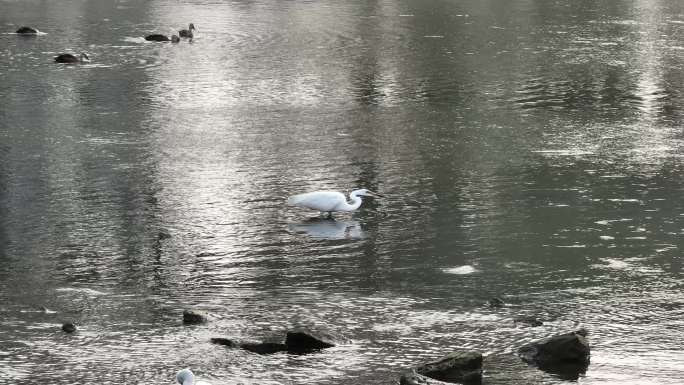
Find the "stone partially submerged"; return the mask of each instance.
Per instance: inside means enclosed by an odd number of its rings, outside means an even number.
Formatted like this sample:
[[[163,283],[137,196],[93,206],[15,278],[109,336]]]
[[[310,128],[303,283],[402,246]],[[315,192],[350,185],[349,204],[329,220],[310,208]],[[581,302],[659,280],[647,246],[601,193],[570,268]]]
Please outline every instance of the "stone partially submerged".
[[[73,323],[69,322],[65,322],[61,327],[62,331],[63,331],[66,333],[72,333],[76,332],[77,328],[76,327]]]
[[[199,324],[208,322],[208,313],[203,311],[195,310],[183,310],[183,324]]]
[[[483,358],[481,353],[470,351],[453,352],[438,360],[420,365],[401,377],[400,384],[413,385],[417,384],[426,385],[439,385],[445,383],[474,384],[480,384],[482,380],[482,366]]]
[[[329,332],[319,331],[315,331],[310,329],[299,327],[287,332],[285,342],[287,349],[291,353],[307,353],[335,346],[347,342],[346,339]]]
[[[590,360],[590,348],[586,338],[587,332],[583,329],[577,331],[549,337],[533,343],[522,346],[518,351],[520,358],[529,364],[537,366],[541,370],[558,375],[563,378],[571,380],[576,379],[587,370]]]
[[[275,341],[276,342],[245,342],[237,341],[225,338],[216,337],[210,339],[211,343],[217,344],[231,348],[240,348],[255,353],[263,355],[287,351],[287,347],[284,343]]]
[[[209,340],[213,343],[233,348],[239,348],[259,354],[271,354],[281,352],[286,352],[294,354],[304,354],[314,352],[348,342],[346,339],[328,332],[316,331],[300,327],[287,331],[284,342],[281,338],[272,338],[266,341],[261,342],[243,341],[238,341],[226,338],[216,337]]]

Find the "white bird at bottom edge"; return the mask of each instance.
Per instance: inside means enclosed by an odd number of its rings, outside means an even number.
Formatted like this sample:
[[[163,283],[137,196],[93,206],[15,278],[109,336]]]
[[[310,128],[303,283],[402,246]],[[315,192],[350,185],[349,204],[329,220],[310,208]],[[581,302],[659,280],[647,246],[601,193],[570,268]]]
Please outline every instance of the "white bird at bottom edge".
[[[353,211],[359,208],[362,202],[362,196],[371,196],[384,197],[380,194],[367,189],[358,189],[351,192],[349,196],[351,203],[347,202],[345,195],[336,191],[317,191],[295,195],[288,198],[287,203],[291,205],[320,211],[322,213],[328,213],[330,216],[332,212],[345,211]]]
[[[210,383],[202,381],[195,381],[195,377],[193,372],[188,368],[186,368],[179,371],[176,375],[176,380],[179,384],[184,385],[211,385]]]

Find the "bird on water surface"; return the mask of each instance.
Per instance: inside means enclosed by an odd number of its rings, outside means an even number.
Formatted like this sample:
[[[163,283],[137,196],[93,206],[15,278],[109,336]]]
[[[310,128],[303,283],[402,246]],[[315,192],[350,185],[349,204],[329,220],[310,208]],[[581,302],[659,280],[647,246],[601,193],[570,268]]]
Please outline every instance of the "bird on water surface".
[[[288,198],[287,203],[294,206],[315,210],[332,215],[332,212],[345,211],[353,211],[359,208],[362,203],[362,196],[373,196],[382,197],[384,196],[367,189],[359,189],[351,192],[349,196],[351,203],[347,202],[345,195],[336,191],[317,191],[295,195]]]
[[[193,38],[193,30],[197,30],[196,29],[193,23],[190,23],[188,29],[184,29],[179,31],[178,34],[181,38]]]
[[[90,60],[87,54],[83,53],[80,54],[80,58],[72,54],[66,53],[58,55],[54,59],[54,61],[58,63],[82,63],[89,62]]]
[[[145,36],[145,40],[149,41],[166,42],[178,43],[181,39],[176,35],[172,35],[170,39],[167,35],[158,34],[153,34]]]
[[[176,375],[176,380],[179,384],[184,385],[211,385],[210,383],[202,381],[195,381],[195,377],[193,372],[188,368],[186,368],[179,371]]]

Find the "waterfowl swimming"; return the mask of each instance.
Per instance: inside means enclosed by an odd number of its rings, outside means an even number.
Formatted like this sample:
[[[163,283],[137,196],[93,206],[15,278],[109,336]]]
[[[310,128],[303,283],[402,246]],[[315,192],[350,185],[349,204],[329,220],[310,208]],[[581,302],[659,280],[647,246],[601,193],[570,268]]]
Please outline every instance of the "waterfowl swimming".
[[[197,30],[196,29],[193,23],[190,23],[188,29],[180,30],[179,32],[179,36],[183,38],[193,38],[193,30]]]
[[[179,371],[176,376],[176,380],[179,384],[184,385],[212,385],[203,381],[196,382],[195,377],[193,373],[190,369],[186,368]]]
[[[166,42],[171,42],[176,43],[180,41],[180,38],[176,35],[172,35],[170,39],[167,35],[158,34],[153,34],[145,36],[145,40],[149,41]]]
[[[16,32],[16,34],[27,35],[33,35],[38,34],[39,31],[36,29],[31,27],[25,26],[21,26]]]
[[[64,54],[61,54],[55,57],[54,61],[58,63],[80,63],[89,62],[90,60],[87,54],[85,53],[81,53],[79,58],[71,54],[67,53]]]

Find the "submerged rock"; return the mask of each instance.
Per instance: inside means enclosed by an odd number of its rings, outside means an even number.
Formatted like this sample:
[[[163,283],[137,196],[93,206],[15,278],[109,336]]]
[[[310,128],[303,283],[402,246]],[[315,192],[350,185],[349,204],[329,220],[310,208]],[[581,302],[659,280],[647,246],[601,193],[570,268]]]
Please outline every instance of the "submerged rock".
[[[436,380],[455,383],[474,384],[480,384],[482,380],[482,366],[483,358],[481,353],[472,351],[460,351],[453,352],[436,361],[423,364],[417,367],[413,370],[416,374]],[[411,373],[402,377],[407,381],[426,381],[418,376],[413,376]],[[433,384],[429,382],[423,382],[426,384]],[[420,385],[421,382],[414,382]]]
[[[208,322],[208,314],[205,312],[197,310],[183,310],[183,324],[199,324]]]
[[[326,348],[330,348],[347,341],[343,338],[328,332],[318,331],[312,331],[312,330],[300,327],[287,332],[285,342],[288,351],[292,353],[306,353]]]
[[[549,337],[536,342],[524,345],[518,351],[521,358],[529,364],[535,365],[542,370],[558,375],[565,379],[576,379],[587,370],[590,359],[590,348],[586,338],[587,333],[586,329],[581,329],[577,331]]]
[[[74,324],[70,322],[66,322],[68,323],[64,323],[61,328],[64,332],[68,333],[72,333],[76,331],[77,330]]]
[[[226,346],[232,348],[241,348],[248,351],[262,355],[278,353],[279,352],[288,351],[287,347],[284,343],[280,342],[241,342],[225,338],[216,337],[218,338],[211,338],[210,341],[215,344]]]
[[[543,326],[543,322],[537,318],[533,316],[518,316],[513,319],[513,320],[515,324],[520,324],[533,327],[539,326]]]
[[[298,354],[310,353],[318,350],[335,346],[339,344],[347,342],[344,338],[332,334],[328,332],[318,331],[314,331],[303,328],[297,328],[287,332],[284,343],[281,337],[271,338],[264,342],[240,341],[225,338],[217,337],[209,339],[212,343],[225,346],[232,348],[239,348],[259,354],[271,354],[285,351],[289,353]]]
[[[496,308],[503,307],[505,304],[504,300],[502,298],[498,297],[493,297],[488,301],[488,305],[491,307]]]
[[[225,338],[217,337],[210,339],[210,342],[216,344],[226,346],[233,348],[237,348],[240,346],[239,343],[233,340]]]
[[[248,351],[262,355],[278,353],[279,352],[288,351],[288,348],[286,344],[275,342],[257,342],[253,343],[243,343],[239,344],[239,347]]]

